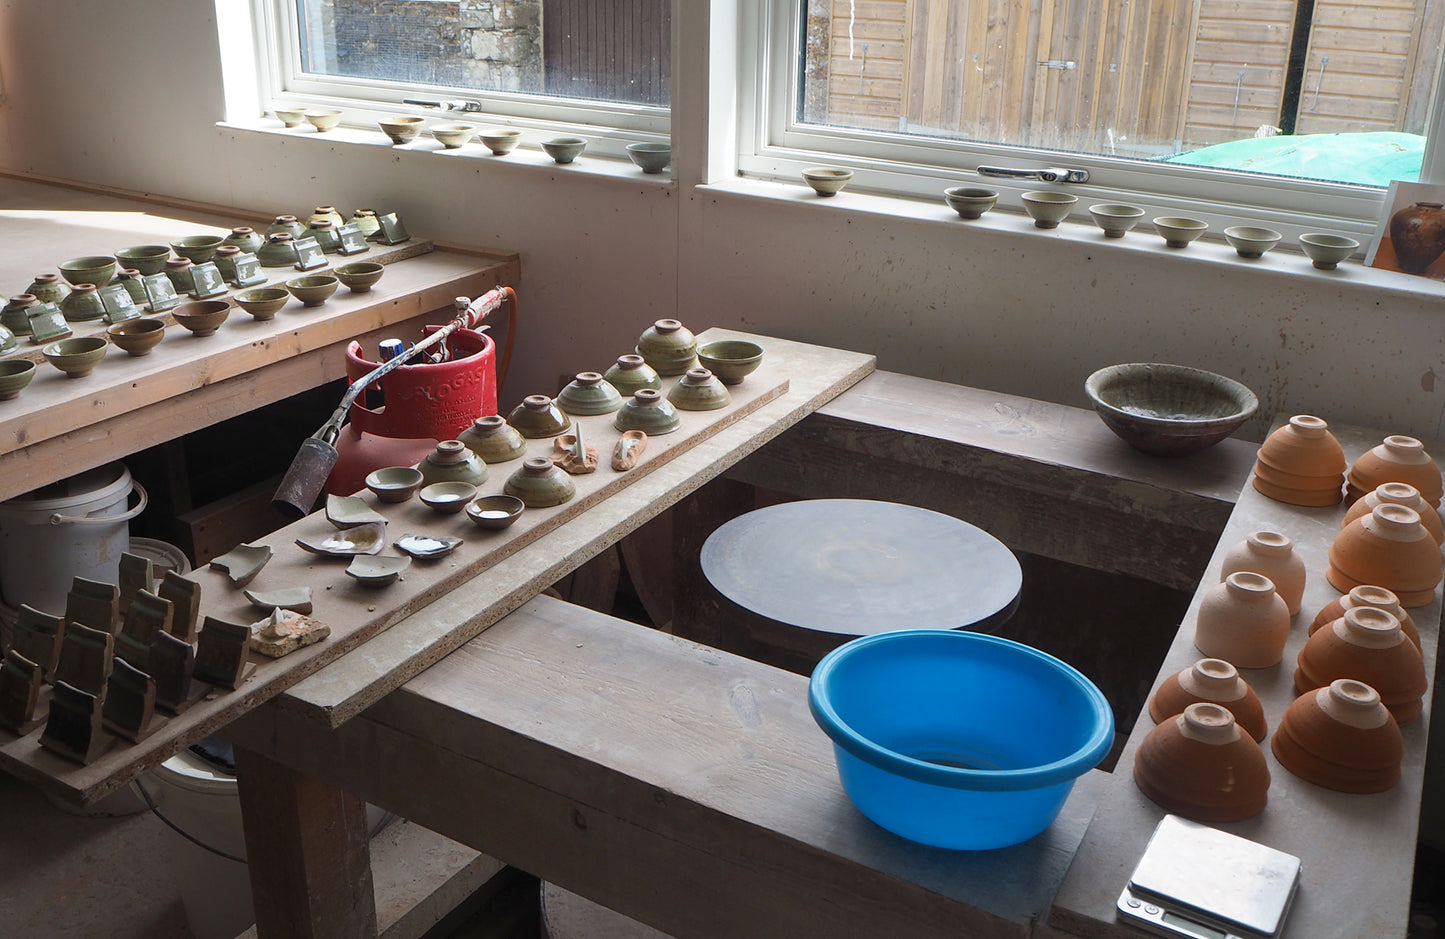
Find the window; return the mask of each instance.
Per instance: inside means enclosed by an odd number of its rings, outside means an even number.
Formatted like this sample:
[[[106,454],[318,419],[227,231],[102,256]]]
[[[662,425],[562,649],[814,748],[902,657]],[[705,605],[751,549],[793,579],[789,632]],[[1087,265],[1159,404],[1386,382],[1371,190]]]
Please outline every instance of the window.
[[[671,52],[670,0],[262,0],[266,44],[272,52],[270,91],[274,99],[358,109],[361,117],[425,102],[464,102],[471,113],[453,115],[469,122],[501,118],[514,122],[547,122],[661,134],[668,132]]]
[[[1081,167],[1090,171],[1090,183],[1069,189],[1083,199],[1127,192],[1160,208],[1210,201],[1221,216],[1285,221],[1305,215],[1357,232],[1373,226],[1384,186],[1394,178],[1416,179],[1432,145],[1427,137],[1440,79],[1445,0],[947,0],[754,0],[743,33],[754,36],[759,78],[746,95],[743,172],[783,175],[822,157],[854,167],[871,184],[935,198],[940,184],[980,165]]]

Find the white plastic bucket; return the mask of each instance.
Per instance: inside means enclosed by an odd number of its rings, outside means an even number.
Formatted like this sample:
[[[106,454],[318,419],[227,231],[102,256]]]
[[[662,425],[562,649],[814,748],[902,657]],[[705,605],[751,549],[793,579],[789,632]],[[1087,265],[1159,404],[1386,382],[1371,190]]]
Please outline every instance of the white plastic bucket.
[[[117,583],[120,557],[129,549],[129,521],[146,508],[147,494],[121,462],[107,464],[0,503],[0,590],[9,606],[16,607],[23,603],[52,614],[62,614],[73,578],[79,576],[103,582]],[[132,489],[139,494],[138,505],[127,510],[127,503]]]

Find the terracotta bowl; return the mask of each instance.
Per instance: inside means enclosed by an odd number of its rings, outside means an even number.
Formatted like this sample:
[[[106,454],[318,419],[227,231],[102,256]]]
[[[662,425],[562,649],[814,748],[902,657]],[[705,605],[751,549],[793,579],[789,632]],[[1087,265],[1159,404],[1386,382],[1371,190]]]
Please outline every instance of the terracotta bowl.
[[[805,168],[801,174],[810,187],[821,197],[830,197],[841,191],[854,176],[852,169],[833,167],[819,167]]]
[[[1445,542],[1445,527],[1438,512],[1426,502],[1415,487],[1403,482],[1388,482],[1381,485],[1354,503],[1346,512],[1341,524],[1342,528],[1358,518],[1370,513],[1378,504],[1400,504],[1412,509],[1419,515],[1421,522],[1438,545]]]
[[[230,314],[231,304],[225,300],[204,300],[181,304],[173,309],[172,313],[177,323],[193,333],[197,338],[213,335]]]
[[[1330,684],[1338,679],[1347,678],[1370,685],[1398,723],[1402,725],[1418,717],[1422,710],[1422,697],[1427,689],[1427,680],[1420,651],[1404,637],[1397,620],[1387,612],[1372,608],[1353,608],[1346,611],[1342,618],[1312,634],[1298,655],[1294,681],[1296,690],[1301,693]]]
[[[97,287],[106,286],[114,277],[117,266],[117,258],[110,256],[86,256],[67,260],[58,265],[58,269],[67,282],[73,285],[92,284]]]
[[[1154,728],[1141,743],[1135,755],[1133,778],[1143,794],[1165,810],[1205,824],[1239,821],[1253,817],[1265,809],[1270,778],[1267,762],[1257,742],[1238,728],[1231,712],[1216,703],[1196,703]]]
[[[1386,482],[1404,482],[1414,486],[1432,507],[1438,509],[1442,500],[1442,480],[1439,468],[1418,439],[1405,435],[1389,435],[1378,445],[1360,456],[1347,472],[1347,484],[1351,499],[1359,498]]]
[[[1440,548],[1421,523],[1417,512],[1402,505],[1382,504],[1342,528],[1329,549],[1326,578],[1336,589],[1346,592],[1356,586],[1371,584],[1385,587],[1396,594],[1404,607],[1411,608],[1430,604],[1442,575]]]
[[[1252,486],[1259,492],[1272,500],[1291,505],[1306,507],[1323,507],[1338,504],[1343,498],[1342,488],[1338,487],[1326,490],[1310,489],[1299,489],[1274,483],[1258,475],[1258,465],[1255,475],[1252,479]]]
[[[1102,421],[1120,438],[1142,452],[1162,456],[1175,456],[1199,452],[1232,435],[1258,409],[1258,400],[1252,391],[1237,381],[1210,372],[1185,366],[1154,363],[1135,363],[1110,366],[1094,372],[1086,381],[1085,389]]]
[[[107,333],[113,343],[132,356],[145,356],[163,339],[165,328],[165,321],[155,318],[140,318],[125,321],[108,326]]]
[[[760,366],[763,356],[763,348],[755,343],[743,340],[719,340],[700,347],[697,353],[700,364],[711,371],[724,385],[737,385]]]
[[[1022,194],[1021,199],[1025,211],[1034,221],[1035,227],[1042,229],[1054,229],[1071,213],[1079,198],[1071,194],[1052,191],[1030,191]]]
[[[495,155],[504,155],[509,153],[517,147],[522,138],[522,131],[514,129],[490,129],[479,134],[480,141]]]
[[[1303,252],[1311,261],[1314,267],[1321,270],[1335,270],[1338,264],[1351,256],[1360,246],[1358,241],[1344,236],[1322,233],[1304,233],[1299,238],[1299,243]]]
[[[560,137],[541,142],[541,148],[559,164],[570,164],[582,153],[586,146],[586,140],[579,137]]]
[[[291,294],[286,289],[275,287],[260,287],[243,291],[235,296],[236,304],[257,320],[271,320],[280,311],[291,298]]]
[[[89,374],[105,355],[109,344],[104,336],[91,336],[63,339],[43,347],[42,354],[48,362],[71,378],[79,378]]]
[[[1256,693],[1240,676],[1236,668],[1225,660],[1204,658],[1188,668],[1168,677],[1150,699],[1148,707],[1150,718],[1159,724],[1183,712],[1191,704],[1206,702],[1218,704],[1231,712],[1240,728],[1258,742],[1262,742],[1267,734],[1268,728],[1262,705]]]
[[[1348,465],[1339,442],[1329,430],[1327,422],[1313,415],[1293,415],[1287,423],[1271,433],[1260,447],[1259,460],[1277,471],[1295,476],[1326,478],[1339,478],[1341,485]]]
[[[339,266],[334,269],[335,276],[353,292],[364,292],[370,290],[373,285],[379,281],[385,271],[385,267],[380,263],[368,261],[356,261]]]
[[[1317,614],[1308,631],[1311,636],[1323,627],[1341,618],[1346,610],[1355,607],[1368,607],[1385,610],[1395,617],[1400,623],[1402,632],[1418,649],[1422,648],[1418,627],[1410,613],[1401,606],[1397,597],[1391,590],[1375,585],[1361,585],[1353,588],[1345,595],[1330,602]]]
[[[1338,679],[1326,687],[1302,695],[1288,707],[1272,740],[1272,751],[1283,767],[1293,774],[1330,790],[1352,793],[1374,793],[1391,789],[1400,778],[1404,747],[1400,729],[1375,690],[1367,684],[1349,679]]]
[[[491,495],[476,500],[466,507],[466,512],[470,520],[479,527],[489,530],[501,530],[507,528],[519,518],[525,508],[525,504],[522,499],[508,495]]]
[[[377,469],[365,477],[365,485],[382,503],[400,503],[408,501],[421,487],[423,476],[420,470],[412,466],[397,466]]]
[[[171,242],[171,247],[179,257],[185,258],[196,264],[200,264],[212,260],[224,240],[223,236],[217,235],[193,235],[179,238]]]
[[[659,174],[670,164],[672,156],[670,144],[664,143],[641,142],[627,145],[626,149],[629,159],[645,173],[650,174]]]
[[[995,206],[999,195],[996,190],[978,187],[953,187],[944,190],[944,200],[961,218],[970,220],[977,219]]]
[[[0,362],[0,400],[8,400],[17,397],[20,393],[33,379],[37,370],[36,363],[23,359],[12,359]]]
[[[340,280],[333,274],[310,274],[287,281],[286,289],[307,307],[321,306],[334,294],[340,285]]]

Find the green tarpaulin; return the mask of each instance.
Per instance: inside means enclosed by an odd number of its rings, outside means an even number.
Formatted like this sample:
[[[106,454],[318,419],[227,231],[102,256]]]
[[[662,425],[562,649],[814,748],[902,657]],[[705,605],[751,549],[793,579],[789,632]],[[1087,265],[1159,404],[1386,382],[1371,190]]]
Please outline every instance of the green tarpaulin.
[[[1386,187],[1394,179],[1417,181],[1421,167],[1425,138],[1418,135],[1393,132],[1354,133],[1276,136],[1244,139],[1207,147],[1166,158],[1167,162],[1380,187]]]

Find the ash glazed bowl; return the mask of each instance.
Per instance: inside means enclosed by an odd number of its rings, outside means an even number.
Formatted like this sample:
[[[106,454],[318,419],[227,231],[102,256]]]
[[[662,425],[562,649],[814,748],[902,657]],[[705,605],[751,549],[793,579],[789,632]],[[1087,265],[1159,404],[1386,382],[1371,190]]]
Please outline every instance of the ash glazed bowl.
[[[1239,382],[1204,370],[1186,366],[1156,363],[1132,363],[1110,366],[1096,371],[1086,380],[1085,389],[1097,413],[1110,430],[1135,449],[1155,456],[1178,456],[1202,451],[1233,434],[1259,408],[1256,394]]]
[[[37,370],[35,362],[23,359],[13,359],[0,362],[0,400],[8,400],[17,397],[24,388],[31,382]]]
[[[431,125],[430,132],[434,138],[442,144],[445,149],[458,149],[469,143],[476,133],[476,128],[470,125],[455,123]]]
[[[652,143],[644,142],[629,144],[626,149],[629,159],[646,174],[659,174],[671,163],[671,148],[669,143]]]
[[[108,340],[102,336],[92,336],[63,339],[43,347],[42,354],[49,363],[70,378],[79,378],[89,374],[105,355],[108,348]]]
[[[286,289],[307,307],[319,306],[326,302],[336,291],[341,283],[337,276],[329,274],[312,274],[286,281]]]
[[[495,155],[499,156],[508,154],[518,146],[522,137],[522,132],[515,129],[490,129],[481,133],[479,137],[483,144]]]
[[[318,133],[331,131],[340,124],[342,117],[342,111],[335,109],[309,109],[303,112],[306,121],[314,127]]]
[[[168,245],[139,245],[119,249],[115,254],[121,266],[147,276],[160,272],[164,269],[165,261],[170,257],[170,249]]]
[[[755,343],[743,340],[719,340],[702,345],[697,352],[699,363],[710,371],[725,385],[737,385],[760,366],[763,356],[763,348]]]
[[[283,288],[271,287],[260,287],[243,291],[235,296],[236,304],[257,320],[271,320],[280,311],[291,298],[291,294]]]
[[[1095,766],[1107,754],[1113,738],[1113,717],[1105,696],[1085,676],[1052,656],[1013,641],[977,633],[943,630],[900,630],[855,639],[827,654],[814,670],[809,683],[809,706],[815,720],[833,742],[841,785],[856,807],[879,826],[916,842],[949,849],[988,850],[1021,843],[1046,829],[1058,814],[1077,777]]]
[[[273,108],[272,112],[279,121],[287,128],[297,127],[304,122],[305,118],[304,110],[299,108]]]
[[[1032,191],[1022,194],[1021,199],[1024,208],[1028,215],[1034,219],[1035,227],[1042,229],[1055,229],[1070,214],[1079,197],[1065,193],[1050,191]]]
[[[1137,206],[1122,204],[1101,203],[1090,206],[1088,210],[1091,217],[1107,238],[1122,238],[1126,233],[1134,228],[1138,221],[1144,214],[1144,209]]]
[[[108,327],[107,333],[113,343],[132,356],[141,356],[148,355],[164,336],[165,322],[155,318],[139,318],[124,321]]]
[[[1360,246],[1359,242],[1348,237],[1324,233],[1306,233],[1299,236],[1299,244],[1304,254],[1309,258],[1316,269],[1325,270],[1335,270],[1338,264],[1351,256]]]
[[[586,146],[586,140],[579,137],[559,137],[542,142],[540,148],[558,164],[570,164],[582,153]]]
[[[365,485],[381,502],[394,504],[408,501],[421,488],[424,476],[421,471],[413,466],[393,466],[375,470],[366,476]]]
[[[1201,220],[1184,217],[1159,217],[1152,220],[1157,233],[1164,239],[1168,248],[1181,249],[1204,234],[1208,228],[1208,224]]]
[[[944,200],[961,218],[970,220],[977,219],[996,205],[999,193],[992,189],[973,187],[954,187],[944,190]]]
[[[217,235],[193,235],[179,238],[169,244],[179,257],[185,258],[196,264],[200,264],[213,259],[217,250],[224,241],[224,237]]]
[[[526,506],[522,499],[511,495],[490,495],[478,499],[466,507],[466,513],[471,521],[482,529],[495,531],[507,528],[519,518]]]
[[[92,284],[98,288],[109,284],[114,277],[117,267],[117,258],[112,256],[86,256],[67,260],[60,263],[58,269],[67,282],[73,285]]]
[[[810,187],[821,197],[830,197],[843,190],[854,175],[852,169],[833,167],[812,167],[803,170],[801,174]]]
[[[335,276],[353,292],[366,292],[380,280],[385,270],[384,266],[380,263],[368,261],[356,261],[339,266],[334,269]]]
[[[1226,241],[1233,247],[1241,258],[1252,259],[1259,258],[1278,243],[1282,237],[1281,233],[1268,228],[1249,226],[1231,226],[1224,230]]]
[[[417,137],[425,126],[425,120],[419,117],[411,116],[398,116],[377,122],[380,128],[393,144],[400,145],[407,143]]]
[[[213,336],[229,315],[232,306],[227,300],[205,300],[181,304],[173,309],[172,313],[177,323],[198,337]]]

